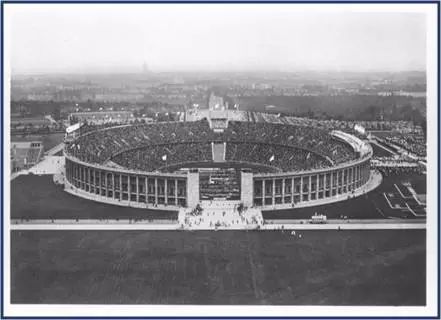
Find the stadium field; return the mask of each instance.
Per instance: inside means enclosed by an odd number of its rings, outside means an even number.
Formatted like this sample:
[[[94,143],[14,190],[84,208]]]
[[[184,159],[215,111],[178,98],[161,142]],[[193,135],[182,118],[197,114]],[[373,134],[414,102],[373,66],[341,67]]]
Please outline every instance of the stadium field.
[[[123,207],[107,204],[100,203],[74,196],[64,191],[62,187],[53,183],[51,175],[22,175],[11,181],[11,218],[16,219],[118,219],[116,218],[158,219],[177,220],[178,211],[153,210]]]
[[[424,230],[386,230],[380,231],[305,231],[292,236],[289,232],[275,231],[220,231],[216,232],[142,231],[11,231],[11,303],[34,303],[61,304],[65,303],[92,304],[270,304],[281,305],[424,305],[426,276],[425,249],[426,234]]]
[[[325,214],[329,218],[339,218],[346,215],[349,219],[378,219],[392,217],[411,218],[412,216],[408,213],[398,211],[390,208],[385,199],[383,193],[396,193],[398,194],[394,184],[400,185],[401,183],[410,182],[414,188],[419,193],[426,193],[425,187],[426,183],[426,176],[418,174],[403,174],[397,175],[383,176],[382,184],[376,189],[366,194],[359,197],[338,202],[319,206],[302,208],[296,208],[284,210],[270,210],[262,212],[265,219],[309,219],[314,213]]]

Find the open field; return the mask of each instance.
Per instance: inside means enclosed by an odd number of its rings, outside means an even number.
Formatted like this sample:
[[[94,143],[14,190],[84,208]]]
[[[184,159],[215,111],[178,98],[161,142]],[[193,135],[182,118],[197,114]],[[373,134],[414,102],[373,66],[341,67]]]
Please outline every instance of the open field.
[[[22,175],[11,181],[11,219],[86,219],[90,218],[97,219],[137,218],[142,219],[168,219],[177,220],[177,211],[153,210],[123,207],[95,202],[71,195],[64,191],[62,187],[54,184],[50,175],[36,176],[38,175]]]
[[[425,230],[375,231],[301,231],[302,238],[283,231],[247,232],[243,231],[193,232],[161,231],[11,231],[11,298],[13,303],[87,303],[210,304],[269,304],[292,305],[425,305],[426,235]]]
[[[31,141],[38,140],[43,142],[44,147],[44,151],[48,151],[49,150],[55,146],[63,142],[64,137],[64,133],[51,133],[53,134],[37,135],[15,135],[11,137],[11,141]]]

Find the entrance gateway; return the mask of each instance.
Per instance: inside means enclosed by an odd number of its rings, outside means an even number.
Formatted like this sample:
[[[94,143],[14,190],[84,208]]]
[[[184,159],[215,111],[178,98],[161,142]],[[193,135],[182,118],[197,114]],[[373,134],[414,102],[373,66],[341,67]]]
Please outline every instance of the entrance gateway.
[[[206,165],[205,167],[200,164],[185,165],[185,167],[179,169],[180,172],[187,172],[188,177],[187,188],[188,201],[187,206],[191,208],[194,207],[202,201],[221,201],[225,203],[230,202],[239,202],[246,206],[252,206],[253,184],[253,174],[251,169],[245,164],[228,163],[224,163],[216,164],[216,167]]]
[[[239,170],[232,168],[207,168],[199,170],[200,178],[200,200],[240,200],[240,180],[241,176]]]

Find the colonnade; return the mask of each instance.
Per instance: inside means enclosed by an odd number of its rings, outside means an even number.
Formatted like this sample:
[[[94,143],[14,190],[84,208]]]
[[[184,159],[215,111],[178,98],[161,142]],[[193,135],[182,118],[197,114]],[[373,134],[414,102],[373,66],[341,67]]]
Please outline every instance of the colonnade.
[[[348,194],[349,195],[369,181],[370,169],[369,160],[360,164],[340,169],[332,169],[315,173],[311,173],[295,175],[286,175],[265,177],[261,175],[254,178],[253,193],[253,204],[257,206],[264,206],[282,204],[293,204],[334,197],[338,195]]]
[[[91,166],[73,161],[66,157],[66,180],[72,187],[93,196],[98,200],[102,202],[131,204],[129,203],[144,203],[147,207],[159,205],[187,207],[193,207],[200,201],[199,180],[199,172],[195,171],[190,172],[186,175],[159,173],[139,173],[110,168]],[[272,206],[280,204],[294,204],[329,198],[344,195],[350,195],[362,187],[370,180],[370,165],[369,160],[342,168],[332,168],[315,172],[274,174],[254,174],[250,172],[241,172],[240,200],[246,205],[265,206]]]
[[[167,175],[141,175],[115,171],[111,169],[100,169],[83,165],[66,159],[66,178],[70,184],[79,189],[99,197],[122,201],[145,203],[153,205],[162,205],[183,206],[187,206],[187,184],[186,177]]]

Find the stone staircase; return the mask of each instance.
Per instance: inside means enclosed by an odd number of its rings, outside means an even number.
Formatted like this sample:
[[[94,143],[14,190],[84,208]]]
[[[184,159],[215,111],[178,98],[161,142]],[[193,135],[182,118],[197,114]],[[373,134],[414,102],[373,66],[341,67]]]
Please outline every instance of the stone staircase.
[[[231,230],[254,229],[259,228],[263,223],[263,218],[260,210],[256,208],[248,208],[239,213],[238,209],[240,205],[240,201],[214,201],[202,201],[200,205],[202,209],[200,214],[196,214],[192,213],[192,210],[187,208],[179,212],[179,223],[184,226],[185,229],[194,230]]]

